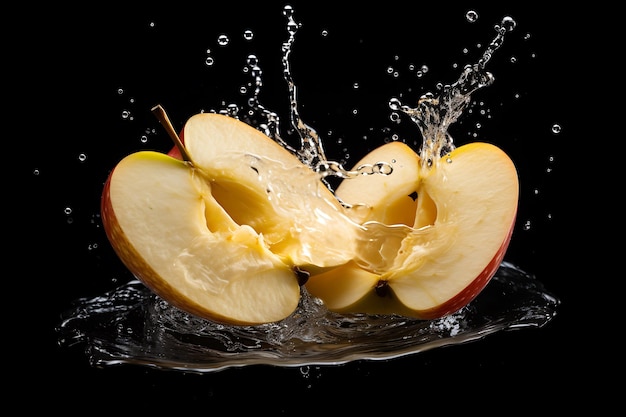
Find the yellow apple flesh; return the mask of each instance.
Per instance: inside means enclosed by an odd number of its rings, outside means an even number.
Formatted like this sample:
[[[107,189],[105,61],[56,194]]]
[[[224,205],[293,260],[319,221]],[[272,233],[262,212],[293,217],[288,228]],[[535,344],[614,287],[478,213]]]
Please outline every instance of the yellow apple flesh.
[[[392,173],[363,175],[343,180],[334,196],[315,173],[280,145],[253,127],[227,116],[203,112],[188,119],[181,134],[188,161],[183,161],[177,147],[167,155],[146,150],[125,157],[110,173],[102,194],[102,217],[107,236],[118,256],[135,276],[159,296],[179,308],[197,316],[229,324],[251,325],[278,321],[290,315],[299,304],[301,279],[310,275],[305,287],[312,295],[321,299],[330,310],[345,313],[394,314],[423,319],[442,317],[465,306],[480,293],[498,269],[510,241],[517,210],[518,192],[517,172],[510,158],[499,148],[482,142],[459,147],[427,168],[411,148],[397,141],[377,148],[355,165],[389,163]]]
[[[233,118],[215,114],[200,114],[189,119],[184,129],[185,150],[191,161],[164,154],[147,151],[134,153],[121,160],[107,178],[102,196],[102,216],[105,230],[114,250],[132,273],[159,296],[179,308],[200,317],[231,324],[258,324],[279,321],[292,313],[299,303],[301,282],[311,272],[317,272],[346,263],[353,257],[358,227],[346,214],[346,210],[320,180],[319,176],[290,153],[261,132]]]
[[[241,324],[253,324],[276,321],[288,316],[297,306],[300,296],[300,286],[292,269],[267,249],[261,236],[248,226],[236,224],[212,196],[209,183],[200,173],[183,162],[160,153],[146,151],[129,155],[116,166],[105,183],[102,201],[102,216],[108,238],[120,258],[134,275],[155,293],[174,305],[192,314],[221,322]]]
[[[419,157],[409,146],[401,142],[391,142],[373,150],[365,158],[355,165],[355,169],[364,164],[374,165],[378,163],[385,163],[391,165],[392,173],[388,175],[377,173],[365,175],[365,174],[343,181],[334,193],[341,200],[353,206],[349,214],[354,221],[360,224],[372,220],[388,225],[397,224],[414,225],[417,208],[417,197],[416,192],[419,181]]]
[[[357,239],[360,243],[353,261],[337,268],[311,277],[305,285],[312,295],[321,299],[330,310],[345,313],[398,314],[421,319],[438,318],[457,311],[475,298],[483,289],[498,269],[510,241],[517,211],[519,187],[516,169],[509,157],[497,147],[486,143],[473,143],[456,148],[451,154],[435,161],[432,167],[423,167],[417,155],[407,146],[392,143],[375,150],[355,165],[376,163],[383,155],[386,161],[404,161],[408,166],[401,165],[388,176],[362,176],[344,180],[336,190],[337,197],[357,207],[364,204],[370,208],[366,217],[363,209],[355,210],[354,219],[363,223],[365,230]]]
[[[193,115],[185,125],[181,136],[188,153],[192,155],[194,166],[204,172],[211,182],[212,195],[237,223],[249,225],[262,236],[270,249],[287,263],[308,271],[314,272],[343,264],[352,259],[356,242],[354,237],[359,228],[346,214],[345,209],[312,169],[303,164],[297,157],[253,127],[228,116],[209,113]]]

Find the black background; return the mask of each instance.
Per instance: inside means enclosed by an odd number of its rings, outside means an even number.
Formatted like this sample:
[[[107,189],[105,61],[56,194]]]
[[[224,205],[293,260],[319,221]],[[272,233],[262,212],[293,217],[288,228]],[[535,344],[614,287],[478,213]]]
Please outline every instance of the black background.
[[[314,367],[304,376],[299,368],[259,366],[201,375],[131,366],[91,367],[81,347],[59,347],[55,328],[75,298],[97,296],[131,278],[110,249],[99,220],[99,198],[106,175],[124,155],[142,149],[169,150],[171,142],[149,110],[158,102],[164,106],[178,130],[190,115],[233,102],[246,103],[238,88],[249,80],[242,72],[247,54],[256,53],[263,71],[262,104],[282,115],[284,128],[288,122],[287,91],[282,75],[280,45],[287,38],[281,2],[249,5],[222,2],[202,7],[179,4],[132,10],[122,6],[71,8],[44,6],[34,18],[16,17],[7,54],[11,58],[9,87],[16,90],[15,107],[21,109],[11,123],[20,133],[7,146],[19,163],[20,188],[25,194],[18,212],[28,218],[26,230],[16,239],[21,268],[10,281],[18,289],[6,297],[31,300],[23,307],[13,307],[8,319],[16,328],[6,345],[20,344],[8,359],[19,377],[12,388],[21,392],[47,392],[47,409],[73,412],[175,409],[210,413],[263,411],[273,414],[327,413],[338,407],[353,411],[440,410],[559,410],[567,404],[604,406],[610,397],[599,388],[605,356],[594,355],[594,289],[583,273],[584,251],[578,243],[582,203],[576,193],[576,155],[583,148],[580,97],[583,86],[581,56],[589,56],[582,28],[594,18],[577,10],[540,9],[525,5],[466,6],[375,3],[291,2],[301,25],[292,54],[292,72],[298,87],[302,118],[326,137],[328,157],[341,159],[347,146],[351,163],[389,137],[386,126],[413,146],[420,133],[406,119],[398,126],[389,121],[388,99],[397,95],[408,105],[439,82],[455,82],[463,65],[474,62],[495,33],[493,26],[508,14],[518,23],[487,67],[497,77],[493,85],[474,94],[475,108],[450,129],[457,145],[477,139],[495,143],[508,152],[518,167],[521,187],[519,218],[506,259],[534,274],[562,303],[556,317],[544,327],[498,333],[468,344],[446,347],[395,360]],[[408,65],[428,65],[428,72],[420,79]],[[224,33],[232,40],[226,47],[218,47],[217,36]],[[464,14],[476,9],[479,20],[470,24]],[[204,65],[208,48],[216,63],[211,67]],[[242,39],[245,28],[256,34],[252,42]],[[550,130],[555,123],[563,128],[557,135]],[[386,72],[390,66],[399,72],[397,78]],[[489,118],[478,113],[486,108]]]

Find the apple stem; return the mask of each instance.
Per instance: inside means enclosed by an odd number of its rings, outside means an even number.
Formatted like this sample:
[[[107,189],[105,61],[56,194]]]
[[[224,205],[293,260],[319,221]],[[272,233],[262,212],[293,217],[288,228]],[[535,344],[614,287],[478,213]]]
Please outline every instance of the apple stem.
[[[162,106],[159,104],[153,107],[152,110],[153,113],[164,127],[176,146],[180,152],[181,156],[184,161],[188,163],[193,164],[193,163],[183,144],[175,130],[170,120]]]

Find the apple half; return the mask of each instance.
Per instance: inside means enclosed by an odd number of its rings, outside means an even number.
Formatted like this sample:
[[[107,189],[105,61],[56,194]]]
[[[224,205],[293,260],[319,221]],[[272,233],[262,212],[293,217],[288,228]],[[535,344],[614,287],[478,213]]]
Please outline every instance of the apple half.
[[[156,294],[176,307],[197,316],[228,324],[251,325],[278,321],[288,316],[297,308],[302,280],[311,271],[322,271],[348,262],[353,256],[358,228],[348,216],[345,209],[314,173],[290,153],[261,132],[231,117],[215,114],[199,114],[189,119],[184,129],[185,149],[191,160],[187,161],[162,153],[142,151],[128,155],[117,164],[108,176],[102,193],[101,208],[104,229],[115,252],[132,273]]]
[[[434,319],[456,312],[475,298],[484,288],[500,266],[511,239],[517,211],[519,192],[518,176],[513,162],[502,150],[491,144],[478,142],[460,146],[428,167],[422,164],[418,155],[408,146],[396,141],[374,150],[355,165],[370,164],[383,160],[392,163],[393,171],[388,176],[378,175],[361,176],[342,180],[335,193],[344,202],[360,208],[353,213],[354,220],[365,227],[357,239],[359,243],[355,257],[351,262],[309,278],[305,286],[310,294],[321,299],[330,310],[343,313],[395,314],[422,319]]]
[[[343,264],[352,259],[356,246],[355,238],[359,228],[348,215],[346,209],[320,179],[319,175],[299,160],[296,156],[255,128],[231,117],[210,113],[203,113],[192,116],[186,123],[180,137],[193,160],[194,166],[202,171],[210,180],[212,194],[238,224],[246,224],[262,235],[269,248],[286,262],[309,272],[316,272]]]

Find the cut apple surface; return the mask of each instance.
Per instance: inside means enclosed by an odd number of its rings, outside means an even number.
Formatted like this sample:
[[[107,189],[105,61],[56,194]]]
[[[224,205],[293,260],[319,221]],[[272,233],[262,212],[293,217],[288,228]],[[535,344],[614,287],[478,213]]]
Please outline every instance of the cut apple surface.
[[[185,163],[163,154],[147,151],[129,155],[118,164],[106,182],[102,203],[102,215],[108,237],[120,258],[135,275],[158,295],[177,307],[196,315],[222,322],[242,324],[254,324],[279,320],[290,314],[297,306],[300,296],[299,284],[291,267],[283,262],[266,247],[261,236],[248,226],[236,224],[211,195],[209,183]]]
[[[356,242],[354,237],[359,228],[347,217],[345,209],[312,169],[302,163],[296,156],[256,129],[233,118],[217,114],[203,113],[191,117],[185,125],[181,136],[196,168],[202,170],[211,181],[212,195],[237,223],[249,225],[263,236],[270,249],[288,263],[309,271],[338,266],[352,259]]]
[[[482,291],[499,267],[511,239],[518,203],[518,176],[513,162],[501,149],[486,143],[473,143],[457,148],[428,167],[409,146],[395,141],[375,149],[355,165],[355,170],[364,165],[390,165],[391,173],[362,175],[342,180],[334,195],[311,168],[263,133],[242,122],[224,115],[204,113],[190,117],[170,154],[145,151],[134,153],[121,160],[106,179],[101,202],[103,225],[114,250],[130,271],[157,295],[189,314],[228,324],[252,325],[279,321],[291,315],[299,304],[302,284],[312,296],[321,299],[329,310],[344,313],[394,314],[421,319],[438,318],[461,309]]]
[[[370,208],[366,217],[360,209],[353,216],[356,221],[363,221],[364,231],[358,238],[359,246],[353,261],[335,269],[311,277],[305,286],[311,294],[323,300],[329,309],[345,313],[398,314],[423,319],[437,318],[454,312],[466,305],[482,291],[499,267],[510,241],[517,211],[519,186],[515,166],[508,156],[496,146],[485,143],[472,143],[460,147],[435,162],[432,167],[424,167],[417,156],[409,147],[398,144],[386,145],[372,152],[356,164],[375,163],[383,154],[387,161],[403,161],[411,166],[401,166],[385,178],[374,176],[362,176],[344,180],[336,190],[337,197],[356,206],[364,204]]]
[[[354,221],[360,224],[372,220],[388,225],[397,224],[414,225],[417,211],[417,197],[416,192],[419,182],[419,157],[409,146],[401,142],[391,142],[373,150],[362,160],[355,165],[355,169],[361,166],[382,163],[388,164],[391,168],[391,174],[387,175],[383,174],[360,175],[343,181],[338,188],[335,193],[338,198],[353,207],[349,214]]]
[[[230,117],[214,114],[202,114],[190,118],[184,130],[185,149],[192,161],[184,161],[169,155],[148,151],[139,152],[126,157],[112,170],[105,184],[102,197],[102,219],[108,238],[120,258],[134,275],[161,297],[181,309],[201,317],[232,324],[258,324],[281,320],[293,312],[299,301],[301,280],[312,271],[321,271],[347,262],[353,257],[357,225],[345,214],[345,209],[314,173],[294,156],[259,131]]]

